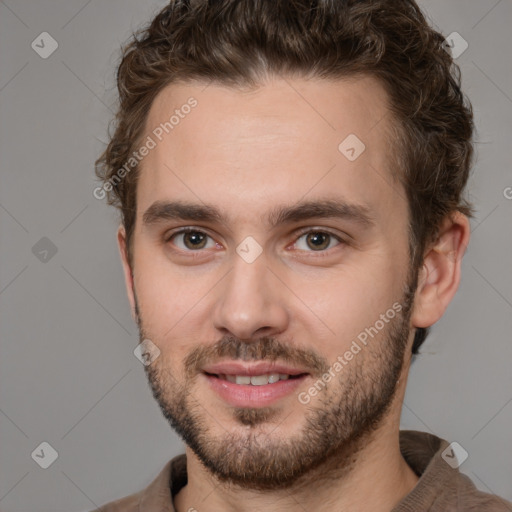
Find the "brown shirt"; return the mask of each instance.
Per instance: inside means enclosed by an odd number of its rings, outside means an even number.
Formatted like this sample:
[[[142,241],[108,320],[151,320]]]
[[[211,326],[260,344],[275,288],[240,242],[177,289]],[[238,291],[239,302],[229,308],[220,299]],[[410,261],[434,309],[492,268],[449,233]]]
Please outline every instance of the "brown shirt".
[[[400,449],[405,460],[420,478],[416,487],[390,512],[512,512],[512,504],[496,496],[479,491],[467,476],[454,469],[440,456],[448,445],[447,441],[430,434],[416,431],[400,431]],[[145,489],[137,493],[109,503],[100,508],[100,512],[175,512],[173,497],[187,482],[186,457],[183,453],[167,463],[155,480]]]

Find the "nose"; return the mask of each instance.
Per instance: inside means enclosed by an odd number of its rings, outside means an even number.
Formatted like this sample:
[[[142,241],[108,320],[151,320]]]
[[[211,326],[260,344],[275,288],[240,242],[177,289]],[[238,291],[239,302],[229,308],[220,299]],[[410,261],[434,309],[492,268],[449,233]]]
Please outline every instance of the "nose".
[[[252,263],[247,262],[235,254],[233,268],[221,282],[217,292],[217,300],[214,310],[214,325],[221,335],[231,335],[241,340],[253,340],[263,336],[274,336],[285,331],[289,323],[289,312],[287,308],[287,300],[286,287],[267,265],[265,257],[263,253]]]

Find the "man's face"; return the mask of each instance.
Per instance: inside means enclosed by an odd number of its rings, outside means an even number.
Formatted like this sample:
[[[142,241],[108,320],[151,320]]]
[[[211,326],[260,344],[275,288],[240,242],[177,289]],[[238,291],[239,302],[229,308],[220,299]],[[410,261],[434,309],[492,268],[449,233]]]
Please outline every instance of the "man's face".
[[[155,397],[167,418],[203,462],[222,479],[255,488],[285,487],[325,460],[348,455],[355,442],[373,430],[392,404],[409,334],[407,202],[402,188],[392,176],[391,149],[386,134],[391,121],[383,88],[371,78],[333,82],[278,79],[248,93],[221,86],[193,83],[173,85],[162,91],[152,105],[145,132],[156,144],[142,160],[137,195],[137,214],[133,240],[133,280],[141,337],[150,339],[160,350],[160,356],[146,369]],[[160,127],[179,109],[179,114],[167,132]],[[198,103],[192,108],[182,108],[192,96]],[[332,378],[321,379],[329,371]]]

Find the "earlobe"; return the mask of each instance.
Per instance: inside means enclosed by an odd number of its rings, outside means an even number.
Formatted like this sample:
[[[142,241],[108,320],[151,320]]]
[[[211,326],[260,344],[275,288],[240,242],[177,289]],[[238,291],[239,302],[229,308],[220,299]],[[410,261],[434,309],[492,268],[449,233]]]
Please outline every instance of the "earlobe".
[[[118,245],[122,263],[126,289],[128,298],[130,305],[132,318],[136,321],[135,299],[134,294],[134,283],[132,270],[128,253],[126,238],[126,232],[124,226],[121,224],[118,229],[117,236]]]
[[[440,229],[438,237],[434,244],[431,244],[426,253],[420,273],[415,298],[415,304],[411,320],[413,327],[429,327],[440,319],[457,291],[460,281],[460,275],[462,260],[469,241],[470,229],[468,218],[457,211],[444,221]]]

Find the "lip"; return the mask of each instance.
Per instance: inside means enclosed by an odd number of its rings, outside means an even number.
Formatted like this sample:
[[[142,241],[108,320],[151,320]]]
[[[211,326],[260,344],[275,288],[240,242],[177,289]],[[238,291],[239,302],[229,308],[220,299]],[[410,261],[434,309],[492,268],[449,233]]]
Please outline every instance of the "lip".
[[[226,374],[231,375],[254,376],[273,373],[277,373],[293,375],[307,374],[309,372],[283,363],[273,362],[267,362],[263,361],[259,362],[227,361],[205,366],[202,370],[207,373],[217,375]]]
[[[290,395],[302,384],[309,374],[301,369],[277,362],[250,362],[231,361],[204,366],[201,377],[205,379],[212,390],[224,401],[228,404],[235,407],[255,408],[269,406]],[[275,383],[258,386],[249,384],[247,385],[234,383],[221,379],[217,375],[221,374],[251,376],[267,374],[272,373],[289,374],[295,378],[279,381]]]
[[[293,393],[303,382],[307,377],[306,373],[294,379],[282,380],[275,383],[258,386],[238,384],[223,380],[215,376],[204,373],[200,375],[206,379],[212,390],[226,402],[230,405],[236,407],[255,408],[269,406],[281,399]]]

